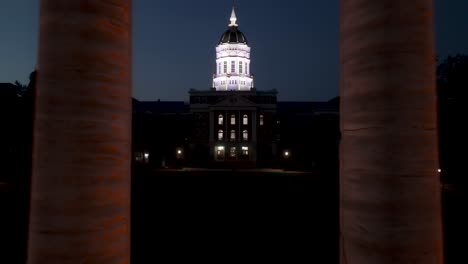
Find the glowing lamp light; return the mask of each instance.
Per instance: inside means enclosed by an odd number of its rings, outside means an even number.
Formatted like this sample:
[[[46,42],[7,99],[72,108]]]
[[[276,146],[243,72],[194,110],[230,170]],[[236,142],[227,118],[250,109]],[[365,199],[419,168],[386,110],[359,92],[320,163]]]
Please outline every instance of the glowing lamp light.
[[[177,154],[180,154],[178,155],[182,154],[182,151],[181,150],[177,150]]]
[[[440,174],[442,170],[440,169],[438,169],[438,171]]]
[[[289,152],[287,150],[284,154],[285,156],[289,156]]]
[[[145,160],[146,159],[150,158],[149,157],[149,153],[144,153]]]

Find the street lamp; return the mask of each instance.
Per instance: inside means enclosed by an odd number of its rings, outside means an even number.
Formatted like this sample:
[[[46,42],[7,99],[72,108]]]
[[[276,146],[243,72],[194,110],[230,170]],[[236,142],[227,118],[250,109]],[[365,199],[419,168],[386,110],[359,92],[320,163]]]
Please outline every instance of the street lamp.
[[[182,148],[178,148],[177,147],[176,152],[177,159],[181,159],[182,157],[183,152]]]

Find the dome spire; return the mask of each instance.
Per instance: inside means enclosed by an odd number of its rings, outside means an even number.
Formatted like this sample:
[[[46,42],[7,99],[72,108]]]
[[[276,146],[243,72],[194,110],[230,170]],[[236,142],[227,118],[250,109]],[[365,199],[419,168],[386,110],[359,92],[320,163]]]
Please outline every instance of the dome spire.
[[[229,27],[237,27],[238,25],[236,24],[237,20],[237,19],[235,11],[235,5],[233,4],[230,20],[231,24],[230,22]]]

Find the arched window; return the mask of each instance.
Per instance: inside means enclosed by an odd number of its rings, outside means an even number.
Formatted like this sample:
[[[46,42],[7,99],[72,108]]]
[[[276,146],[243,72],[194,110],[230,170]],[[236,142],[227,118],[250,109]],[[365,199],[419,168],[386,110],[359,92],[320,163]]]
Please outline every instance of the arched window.
[[[243,125],[248,125],[248,116],[247,115],[243,115]]]
[[[235,141],[236,137],[236,133],[235,130],[231,130],[230,133],[230,139],[231,141]]]
[[[260,126],[263,126],[264,124],[264,117],[265,116],[261,115],[259,117],[259,122]]]
[[[223,130],[219,130],[218,133],[218,140],[223,140]]]
[[[223,125],[223,115],[219,115],[218,118],[218,125]]]
[[[230,121],[231,125],[235,125],[236,124],[236,120],[235,115],[231,115],[231,120]]]
[[[243,140],[246,141],[248,140],[248,132],[249,131],[245,130],[243,132]]]

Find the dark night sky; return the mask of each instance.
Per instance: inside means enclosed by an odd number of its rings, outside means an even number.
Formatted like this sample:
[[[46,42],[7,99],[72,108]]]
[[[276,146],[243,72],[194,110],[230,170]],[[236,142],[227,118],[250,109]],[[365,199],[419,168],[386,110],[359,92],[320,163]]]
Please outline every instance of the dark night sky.
[[[274,88],[279,90],[279,100],[327,100],[338,94],[338,0],[290,0],[286,1],[272,0],[239,0],[237,10],[239,29],[244,32],[252,49],[252,71],[255,76],[256,87],[261,90]],[[215,46],[221,35],[227,28],[232,1],[228,0],[134,0],[133,87],[135,98],[142,100],[188,100],[187,90],[191,88],[206,89],[210,87],[212,74],[214,70]],[[0,82],[13,82],[17,80],[27,84],[29,74],[36,64],[36,58],[38,27],[38,0],[2,0],[0,6]],[[458,53],[468,54],[468,25],[466,17],[468,10],[468,0],[436,0],[436,32],[437,54],[441,58]]]

